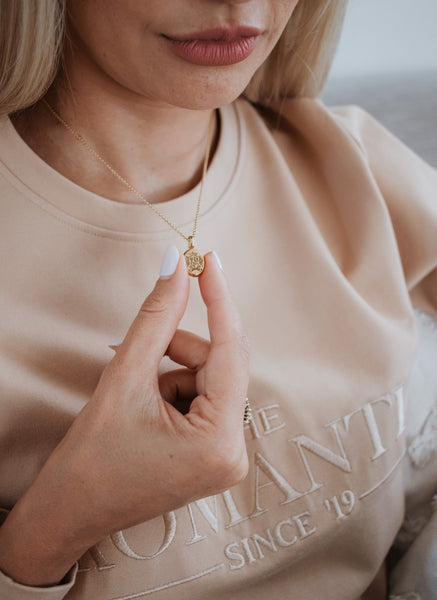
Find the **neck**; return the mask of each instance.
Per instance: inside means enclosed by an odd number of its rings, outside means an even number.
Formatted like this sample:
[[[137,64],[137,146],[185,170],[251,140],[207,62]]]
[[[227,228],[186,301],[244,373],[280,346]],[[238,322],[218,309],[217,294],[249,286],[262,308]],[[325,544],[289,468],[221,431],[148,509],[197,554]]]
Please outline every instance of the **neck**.
[[[172,106],[150,99],[126,89],[102,74],[95,65],[77,59],[73,61],[67,57],[64,75],[60,75],[46,96],[47,101],[66,122],[85,139],[96,152],[151,203],[163,202],[186,193],[200,181],[212,111],[208,110],[196,111]],[[142,203],[140,199],[121,182],[59,123],[42,102],[13,119],[14,124],[24,139],[47,163],[80,186],[105,197],[122,202]]]

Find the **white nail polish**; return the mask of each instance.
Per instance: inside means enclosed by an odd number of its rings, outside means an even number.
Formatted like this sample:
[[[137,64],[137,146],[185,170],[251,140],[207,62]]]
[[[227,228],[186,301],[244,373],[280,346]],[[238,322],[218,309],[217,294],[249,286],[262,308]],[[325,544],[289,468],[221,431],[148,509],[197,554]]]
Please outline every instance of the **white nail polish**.
[[[219,266],[222,271],[223,269],[223,267],[220,259],[216,251],[213,250],[212,253]]]
[[[163,259],[159,276],[160,279],[167,279],[171,277],[174,273],[176,269],[179,259],[180,254],[176,246],[170,245],[167,249]]]
[[[121,345],[125,338],[123,337],[121,338],[120,338],[115,342],[111,344],[109,344],[109,347],[113,346],[114,347],[119,347],[117,346]]]

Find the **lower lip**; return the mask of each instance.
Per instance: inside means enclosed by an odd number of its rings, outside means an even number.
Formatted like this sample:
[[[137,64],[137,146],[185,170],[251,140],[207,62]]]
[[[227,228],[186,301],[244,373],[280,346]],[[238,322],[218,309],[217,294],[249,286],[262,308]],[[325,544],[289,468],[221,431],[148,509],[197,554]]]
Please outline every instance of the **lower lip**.
[[[186,40],[182,41],[165,38],[169,44],[173,52],[181,58],[191,63],[204,66],[225,66],[235,64],[244,60],[251,54],[255,47],[258,36],[251,36],[239,38],[233,41],[203,40],[199,39],[195,40]]]

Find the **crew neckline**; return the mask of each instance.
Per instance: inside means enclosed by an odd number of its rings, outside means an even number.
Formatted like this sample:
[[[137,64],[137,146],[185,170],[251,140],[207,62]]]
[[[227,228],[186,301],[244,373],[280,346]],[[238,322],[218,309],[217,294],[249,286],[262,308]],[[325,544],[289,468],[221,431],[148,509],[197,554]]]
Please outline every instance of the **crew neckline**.
[[[0,160],[7,172],[8,178],[34,201],[45,209],[80,229],[91,229],[93,233],[113,233],[151,236],[159,238],[171,238],[178,234],[145,204],[131,204],[119,202],[96,194],[78,185],[57,171],[36,154],[18,133],[8,116],[0,124]],[[199,216],[199,224],[224,197],[229,189],[237,173],[241,151],[241,120],[235,103],[220,108],[221,131],[215,154],[206,173]],[[187,193],[174,199],[156,204],[157,209],[186,235],[191,235],[200,187],[200,183]]]

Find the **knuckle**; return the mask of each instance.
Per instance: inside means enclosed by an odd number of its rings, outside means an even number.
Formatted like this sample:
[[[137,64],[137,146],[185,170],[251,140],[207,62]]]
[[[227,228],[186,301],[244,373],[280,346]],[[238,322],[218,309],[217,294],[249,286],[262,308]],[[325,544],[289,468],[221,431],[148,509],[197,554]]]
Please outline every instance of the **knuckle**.
[[[234,477],[235,479],[233,485],[240,483],[247,477],[249,469],[249,462],[248,457],[246,452],[244,452],[242,457],[233,472]]]
[[[227,487],[231,487],[239,483],[244,480],[247,475],[248,471],[248,461],[247,454],[245,448],[243,450],[239,449],[238,453],[233,456],[228,457],[228,460],[225,464],[225,471],[223,475]]]
[[[190,364],[194,366],[201,366],[206,362],[210,348],[210,343],[206,341],[200,341],[192,350],[189,356]]]
[[[159,290],[155,289],[144,301],[140,309],[140,313],[152,313],[152,314],[165,312],[167,308],[166,300],[164,294]]]
[[[123,360],[116,354],[103,372],[99,383],[99,387],[103,387],[107,390],[119,389],[123,389],[126,387],[128,380],[128,373],[124,366]]]
[[[217,484],[221,487],[228,488],[241,482],[246,476],[248,472],[248,458],[244,443],[242,448],[241,443],[225,444],[221,440],[220,443],[213,444],[211,451],[211,461],[208,467],[215,473]]]

